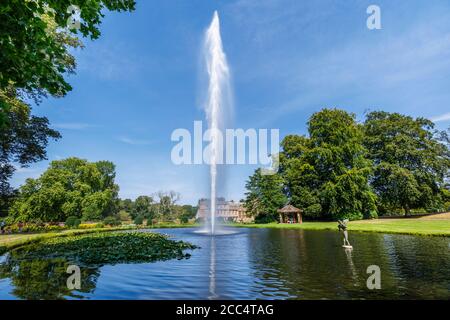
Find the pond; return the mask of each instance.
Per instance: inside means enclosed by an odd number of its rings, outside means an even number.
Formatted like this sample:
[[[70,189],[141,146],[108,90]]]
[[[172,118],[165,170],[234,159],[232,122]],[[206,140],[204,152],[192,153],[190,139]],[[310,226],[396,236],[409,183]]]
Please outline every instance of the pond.
[[[253,229],[237,228],[233,234],[211,237],[195,233],[195,229],[163,229],[154,231],[169,234],[176,239],[190,242],[202,248],[189,251],[193,255],[188,259],[163,261],[151,263],[86,266],[81,268],[81,290],[67,290],[67,262],[63,259],[23,261],[11,266],[5,256],[0,258],[0,299],[244,299],[450,299],[450,238],[438,237],[424,237],[369,233],[350,233],[350,240],[354,248],[351,252],[341,247],[341,236],[338,232],[276,229]],[[380,266],[381,273],[381,290],[368,290],[366,283],[368,277],[367,268],[372,265]]]

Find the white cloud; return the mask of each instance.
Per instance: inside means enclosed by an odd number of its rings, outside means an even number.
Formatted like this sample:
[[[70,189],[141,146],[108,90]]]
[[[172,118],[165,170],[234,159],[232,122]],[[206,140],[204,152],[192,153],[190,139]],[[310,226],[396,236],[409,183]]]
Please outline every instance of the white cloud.
[[[76,50],[77,66],[78,72],[84,72],[88,73],[94,77],[104,80],[120,80],[132,78],[139,70],[142,63],[142,61],[138,61],[138,58],[134,56],[130,56],[130,50],[127,50],[126,44],[116,42],[112,43],[104,41],[92,43],[84,50]]]
[[[450,113],[444,113],[446,114],[442,114],[431,118],[432,121],[434,122],[438,122],[449,121],[450,119]]]
[[[19,173],[34,173],[38,171],[35,169],[34,169],[27,167],[23,167],[19,165],[14,165],[16,171],[14,172]]]
[[[118,140],[124,143],[131,145],[148,145],[152,143],[150,140],[145,140],[137,139],[126,137],[119,137]]]
[[[440,82],[450,70],[450,32],[441,27],[447,23],[441,19],[420,24],[406,31],[385,36],[382,40],[369,42],[362,38],[357,38],[351,41],[312,56],[306,55],[301,56],[293,55],[270,66],[264,71],[267,77],[272,75],[284,84],[284,89],[291,94],[284,94],[289,98],[278,103],[276,107],[266,106],[266,109],[271,111],[262,116],[261,123],[270,123],[280,117],[307,108],[333,106],[336,99],[344,99],[350,101],[357,101],[358,96],[381,97],[385,101],[389,101],[393,104],[398,102],[397,108],[404,108],[409,107],[410,112],[417,113],[427,108],[440,91],[435,84]],[[448,121],[449,114],[437,117],[437,121]],[[374,102],[364,99],[365,108]],[[441,99],[450,99],[447,95]],[[439,103],[433,104],[438,107]]]
[[[52,126],[58,129],[75,130],[83,130],[95,127],[97,126],[86,123],[57,123]]]

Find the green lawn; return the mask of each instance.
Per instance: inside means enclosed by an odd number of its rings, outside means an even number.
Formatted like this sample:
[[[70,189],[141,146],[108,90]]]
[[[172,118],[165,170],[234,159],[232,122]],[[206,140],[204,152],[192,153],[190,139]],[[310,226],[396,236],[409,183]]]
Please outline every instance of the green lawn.
[[[368,232],[391,233],[421,235],[450,236],[450,218],[440,219],[408,218],[410,219],[401,218],[397,219],[383,219],[356,221],[349,222],[348,227],[349,231]],[[337,222],[305,222],[302,224],[280,224],[276,223],[264,224],[234,224],[232,226],[252,228],[273,228],[294,229],[317,230],[337,230]]]

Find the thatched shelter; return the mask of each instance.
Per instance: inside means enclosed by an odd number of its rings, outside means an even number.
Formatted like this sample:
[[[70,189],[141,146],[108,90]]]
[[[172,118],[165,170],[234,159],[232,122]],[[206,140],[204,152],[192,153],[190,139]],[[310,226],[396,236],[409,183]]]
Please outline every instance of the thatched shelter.
[[[295,207],[291,205],[287,205],[280,209],[278,210],[280,223],[302,223],[302,210]]]

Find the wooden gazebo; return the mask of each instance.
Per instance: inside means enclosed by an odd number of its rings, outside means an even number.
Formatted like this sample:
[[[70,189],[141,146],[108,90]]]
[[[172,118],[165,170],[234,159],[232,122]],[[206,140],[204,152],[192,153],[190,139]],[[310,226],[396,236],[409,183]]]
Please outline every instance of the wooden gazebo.
[[[280,223],[302,223],[302,210],[295,207],[291,205],[287,205],[282,208],[278,210]]]

